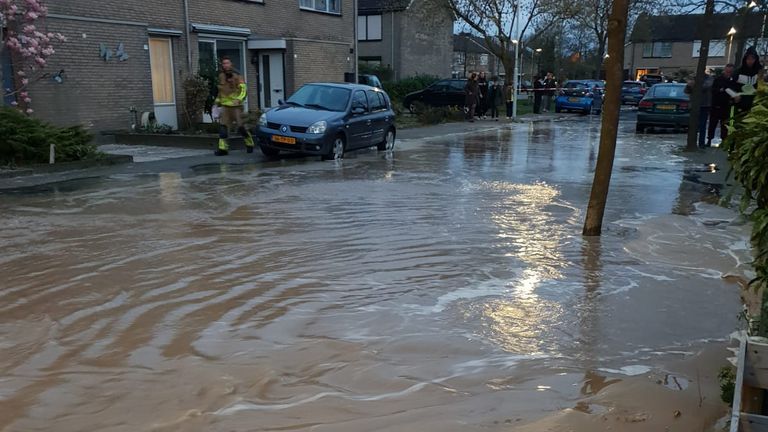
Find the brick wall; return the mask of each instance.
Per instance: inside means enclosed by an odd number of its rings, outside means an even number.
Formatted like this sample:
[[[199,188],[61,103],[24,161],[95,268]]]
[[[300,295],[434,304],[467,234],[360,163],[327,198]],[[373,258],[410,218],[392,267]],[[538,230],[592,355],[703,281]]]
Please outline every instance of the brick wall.
[[[401,53],[400,68],[402,78],[421,74],[433,75],[445,78],[451,76],[451,71],[453,51],[453,16],[447,7],[436,2],[424,0],[415,0],[401,19],[400,32],[403,36],[400,47]]]
[[[293,63],[290,75],[290,82],[287,86],[288,95],[307,82],[329,81],[334,82],[344,82],[344,72],[350,72],[354,71],[353,57],[347,44],[337,44],[300,40],[292,40],[292,49],[287,53]]]
[[[147,39],[146,29],[142,27],[100,23],[87,23],[86,29],[83,22],[48,18],[47,30],[58,31],[68,36],[68,42],[60,46],[50,60],[47,70],[52,73],[64,69],[64,82],[60,84],[48,78],[38,82],[30,87],[33,98],[33,107],[38,117],[60,125],[81,124],[94,130],[115,129],[129,129],[131,122],[130,106],[134,106],[140,111],[152,110],[152,93],[149,60],[149,52],[143,49]],[[130,58],[124,62],[113,61],[106,62],[99,58],[99,46],[101,42],[113,49],[122,42]]]

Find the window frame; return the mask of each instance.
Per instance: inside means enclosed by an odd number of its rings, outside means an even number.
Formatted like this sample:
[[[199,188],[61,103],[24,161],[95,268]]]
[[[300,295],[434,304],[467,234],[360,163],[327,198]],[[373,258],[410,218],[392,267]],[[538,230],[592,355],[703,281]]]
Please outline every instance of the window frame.
[[[727,50],[727,41],[723,39],[717,40],[710,40],[710,47],[708,57],[713,58],[725,57]],[[694,40],[692,43],[692,58],[699,58],[700,54],[701,40]],[[714,54],[713,45],[715,46],[719,45],[718,48],[723,52]]]
[[[342,16],[342,0],[299,0],[299,10],[304,11],[318,13],[329,15],[338,16]],[[326,6],[325,9],[318,9],[317,6],[318,2],[323,2],[324,1]],[[336,2],[338,10],[333,12],[330,8],[332,2]],[[311,6],[306,6],[302,3],[307,2],[313,5]]]
[[[671,58],[673,57],[672,53],[674,45],[674,42],[668,41],[654,41],[650,42],[645,42],[643,45],[642,58]],[[669,50],[668,55],[664,55],[663,48],[665,45],[669,45]],[[658,46],[658,52],[656,51]]]
[[[355,90],[352,95],[351,98],[351,109],[354,110],[355,106],[355,99],[358,94],[362,94],[365,101],[365,113],[371,113],[370,104],[365,90]]]
[[[372,14],[370,15],[359,15],[357,19],[358,19],[357,37],[359,42],[383,41],[383,14]],[[379,27],[378,38],[373,38],[369,36],[370,19],[374,17],[378,18],[378,25]],[[364,27],[364,36],[362,38],[360,34]],[[361,23],[361,19],[363,20],[364,26]]]

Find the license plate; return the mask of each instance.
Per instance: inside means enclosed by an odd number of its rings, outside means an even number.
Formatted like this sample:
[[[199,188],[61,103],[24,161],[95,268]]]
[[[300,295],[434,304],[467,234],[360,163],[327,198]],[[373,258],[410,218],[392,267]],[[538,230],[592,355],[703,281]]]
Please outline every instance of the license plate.
[[[657,104],[656,109],[661,110],[674,110],[676,109],[676,105],[658,105]]]
[[[581,98],[575,97],[571,97],[570,99],[569,97],[569,102],[572,102],[577,103],[581,101]]]
[[[275,142],[286,144],[296,144],[296,139],[292,137],[288,137],[276,135],[272,135],[272,141]]]

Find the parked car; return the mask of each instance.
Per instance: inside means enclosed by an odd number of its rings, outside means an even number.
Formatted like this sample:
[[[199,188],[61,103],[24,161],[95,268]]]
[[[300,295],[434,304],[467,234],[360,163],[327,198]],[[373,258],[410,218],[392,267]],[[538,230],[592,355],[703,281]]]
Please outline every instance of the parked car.
[[[632,104],[637,105],[647,92],[648,88],[645,82],[639,81],[624,81],[622,85],[621,96],[621,104]]]
[[[665,83],[663,84],[657,84],[650,88],[638,105],[638,111],[636,127],[636,132],[643,133],[647,127],[669,127],[677,129],[685,129],[688,127],[689,115],[689,97],[685,92],[685,84],[676,84]]]
[[[649,88],[657,84],[662,83],[668,82],[665,76],[661,74],[646,74],[641,76],[639,81],[646,83]]]
[[[421,103],[429,106],[454,106],[463,107],[465,103],[465,93],[466,79],[452,79],[448,80],[439,80],[423,90],[407,94],[403,100],[403,106],[412,113],[416,111],[417,103]]]
[[[563,111],[580,111],[586,114],[593,113],[599,113],[602,109],[603,90],[598,85],[599,81],[587,80],[570,80],[563,84],[555,101],[555,111],[559,113]]]
[[[267,156],[273,157],[284,151],[320,155],[325,159],[341,159],[346,151],[374,146],[381,151],[394,149],[396,132],[395,117],[389,96],[383,90],[370,86],[357,84],[314,83],[303,86],[278,107],[268,111],[261,116],[256,134],[262,152]]]
[[[358,83],[382,89],[383,85],[377,75],[363,74],[359,74],[358,77]]]

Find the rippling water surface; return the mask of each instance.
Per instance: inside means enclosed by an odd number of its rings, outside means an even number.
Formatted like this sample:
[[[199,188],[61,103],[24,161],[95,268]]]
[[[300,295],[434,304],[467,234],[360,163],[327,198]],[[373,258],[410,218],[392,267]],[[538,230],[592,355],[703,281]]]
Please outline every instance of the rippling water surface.
[[[709,192],[682,180],[686,164],[673,150],[683,137],[622,135],[604,237],[584,240],[580,235],[597,149],[597,125],[584,122],[554,126],[547,124],[404,144],[393,157],[369,152],[355,153],[339,164],[310,159],[248,166],[205,165],[191,172],[87,179],[0,195],[0,246],[0,431],[229,431],[496,430],[574,405],[595,371],[628,371],[654,367],[665,358],[692,352],[707,340],[722,339],[738,327],[739,291],[720,276],[742,270],[748,258],[746,232],[729,211],[694,203]]]

